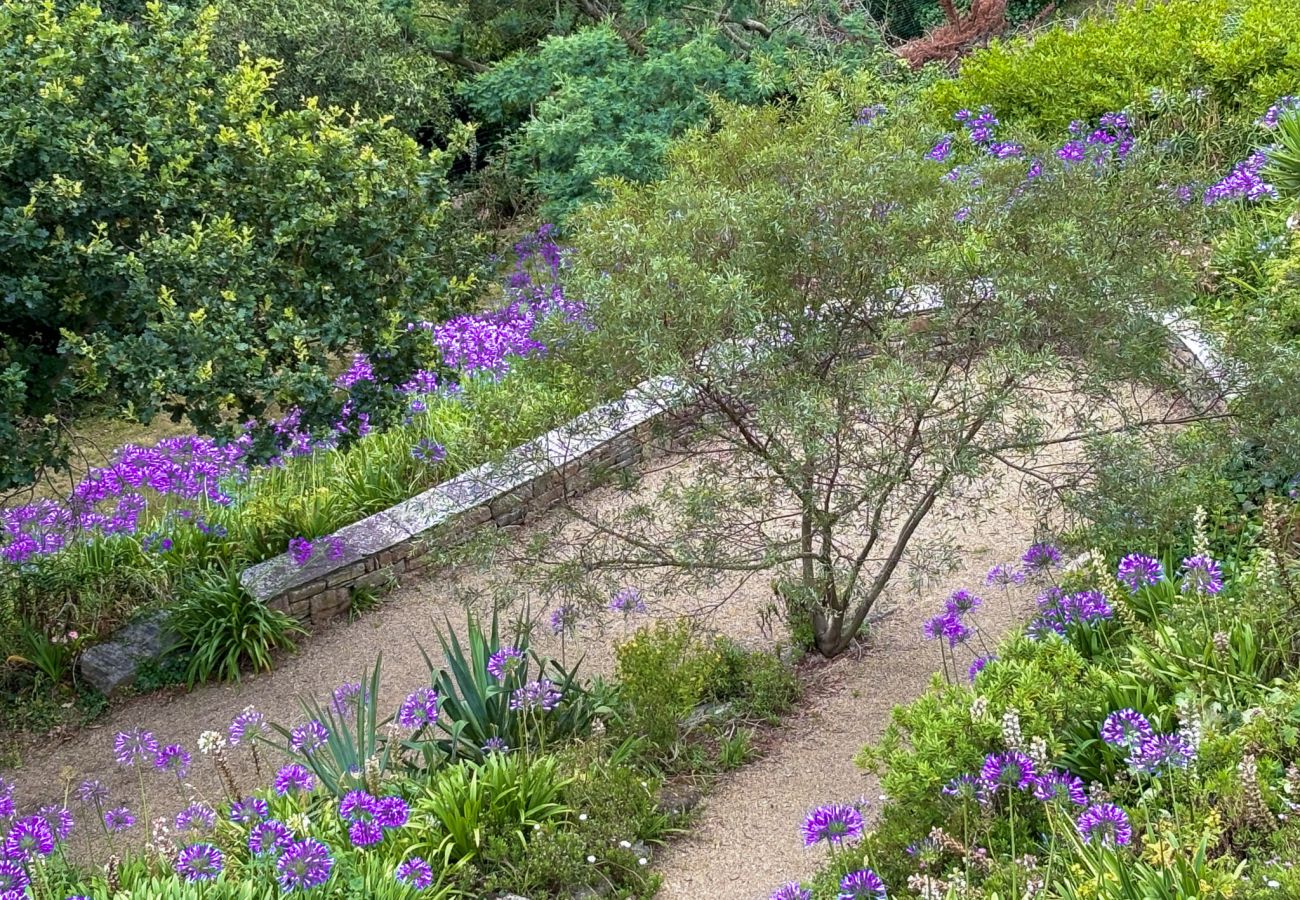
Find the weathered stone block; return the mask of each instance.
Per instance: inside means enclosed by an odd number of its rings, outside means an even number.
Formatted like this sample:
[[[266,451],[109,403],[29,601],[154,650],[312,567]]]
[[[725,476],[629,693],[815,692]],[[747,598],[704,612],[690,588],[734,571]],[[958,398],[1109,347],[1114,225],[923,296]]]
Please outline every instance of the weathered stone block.
[[[80,676],[106,697],[134,680],[141,663],[159,659],[174,646],[180,638],[167,627],[166,612],[159,611],[127,625],[114,634],[109,640],[91,647],[82,653],[79,662]]]

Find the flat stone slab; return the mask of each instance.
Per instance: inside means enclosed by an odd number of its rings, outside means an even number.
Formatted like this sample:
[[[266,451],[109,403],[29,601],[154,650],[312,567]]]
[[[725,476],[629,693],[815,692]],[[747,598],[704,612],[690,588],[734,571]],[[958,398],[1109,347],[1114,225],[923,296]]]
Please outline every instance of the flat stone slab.
[[[167,613],[158,611],[125,626],[113,635],[109,640],[91,647],[82,653],[79,662],[80,676],[102,694],[107,696],[134,681],[140,664],[159,659],[178,643],[179,637],[167,627]]]
[[[298,567],[287,552],[246,569],[240,575],[241,584],[250,595],[261,602],[266,602],[291,590],[329,577],[342,570],[364,563],[370,557],[407,541],[413,536],[385,510],[338,530],[331,536],[340,539],[341,551],[336,558],[329,558],[327,538],[314,540],[315,551],[304,565]]]

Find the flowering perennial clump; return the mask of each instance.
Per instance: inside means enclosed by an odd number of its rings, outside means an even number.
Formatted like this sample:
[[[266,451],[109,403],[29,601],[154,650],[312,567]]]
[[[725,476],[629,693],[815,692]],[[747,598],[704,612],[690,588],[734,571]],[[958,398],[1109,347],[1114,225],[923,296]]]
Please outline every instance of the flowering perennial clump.
[[[818,843],[838,845],[856,840],[862,835],[864,824],[861,813],[857,807],[849,804],[833,803],[817,807],[806,816],[802,828],[803,838],[805,846],[812,846]]]
[[[1120,560],[1117,571],[1118,580],[1134,593],[1145,587],[1152,586],[1159,583],[1164,577],[1163,565],[1153,557],[1135,553],[1127,555]]]

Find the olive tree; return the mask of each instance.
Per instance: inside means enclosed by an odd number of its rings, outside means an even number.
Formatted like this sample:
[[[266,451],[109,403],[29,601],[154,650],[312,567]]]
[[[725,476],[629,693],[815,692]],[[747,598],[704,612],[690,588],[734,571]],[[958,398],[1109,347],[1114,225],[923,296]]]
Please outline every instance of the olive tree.
[[[655,374],[652,401],[696,417],[692,439],[664,461],[653,500],[637,499],[596,512],[575,503],[570,511],[585,524],[578,542],[563,528],[530,544],[527,554],[552,585],[608,571],[651,571],[677,589],[723,577],[766,576],[822,655],[844,652],[893,578],[941,549],[921,533],[927,516],[958,497],[968,500],[1008,465],[1048,487],[1085,474],[1040,454],[1046,447],[1185,422],[1215,413],[1174,395],[1181,380],[1159,313],[1188,298],[1189,268],[1175,248],[1184,237],[1181,211],[1168,198],[1140,154],[1073,165],[1014,146],[1005,154],[972,152],[961,166],[926,158],[934,138],[916,134],[907,108],[866,117],[828,91],[793,109],[732,109],[717,133],[697,135],[674,150],[666,179],[651,185],[612,184],[610,199],[583,217],[573,258],[574,291],[588,299],[591,320],[568,350],[612,390]]]

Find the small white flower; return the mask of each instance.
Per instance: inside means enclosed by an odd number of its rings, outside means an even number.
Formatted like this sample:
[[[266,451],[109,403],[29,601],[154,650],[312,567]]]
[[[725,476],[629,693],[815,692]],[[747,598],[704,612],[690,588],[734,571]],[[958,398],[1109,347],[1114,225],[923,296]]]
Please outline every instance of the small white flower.
[[[642,857],[638,859],[638,865],[643,866],[647,865],[647,858]]]
[[[1276,880],[1271,879],[1267,882],[1267,886],[1272,889],[1280,888],[1280,883]]]
[[[588,817],[587,813],[583,813],[578,816],[579,821],[587,821]]]
[[[587,862],[590,864],[594,864],[596,861],[596,857],[593,855],[587,855]]]
[[[227,745],[227,742],[224,736],[218,732],[210,730],[204,732],[199,736],[197,744],[201,754],[207,755],[224,751]]]
[[[631,843],[626,840],[622,840],[618,843],[621,848],[628,849],[631,847]]]
[[[533,827],[534,832],[535,831],[540,831],[541,827],[540,823],[536,823]]]

